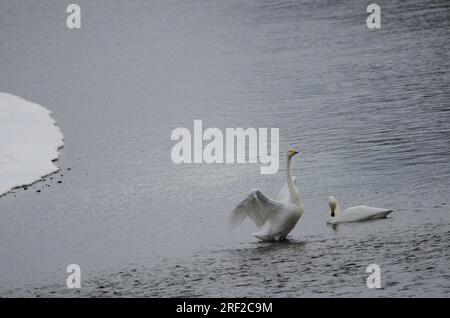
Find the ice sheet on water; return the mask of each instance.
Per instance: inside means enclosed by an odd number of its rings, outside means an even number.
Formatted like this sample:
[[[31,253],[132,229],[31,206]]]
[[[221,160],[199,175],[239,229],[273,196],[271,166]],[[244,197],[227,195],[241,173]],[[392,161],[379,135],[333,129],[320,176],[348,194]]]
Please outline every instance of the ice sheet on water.
[[[25,100],[17,96],[5,93],[0,93],[0,196],[8,192],[15,187],[32,184],[47,175],[57,171],[58,168],[53,161],[59,158],[59,150],[63,145],[63,135],[55,121],[51,116],[51,112],[42,106]]]

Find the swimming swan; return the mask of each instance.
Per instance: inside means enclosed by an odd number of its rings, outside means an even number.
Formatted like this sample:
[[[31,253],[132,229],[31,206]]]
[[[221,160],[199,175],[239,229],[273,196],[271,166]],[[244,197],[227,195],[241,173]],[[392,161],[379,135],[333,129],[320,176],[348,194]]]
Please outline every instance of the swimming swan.
[[[263,194],[258,190],[253,190],[244,200],[239,203],[232,213],[230,221],[232,225],[236,225],[242,222],[248,216],[261,229],[252,235],[263,241],[277,241],[285,239],[289,232],[294,228],[304,211],[304,207],[299,193],[295,185],[296,178],[291,176],[291,160],[298,152],[292,148],[288,151],[286,172],[287,176],[287,180],[285,184],[278,194],[275,200],[269,198]]]
[[[364,206],[356,206],[348,208],[341,212],[339,203],[334,196],[330,196],[328,201],[330,209],[330,213],[328,217],[327,222],[329,224],[344,223],[361,221],[385,218],[394,210]]]

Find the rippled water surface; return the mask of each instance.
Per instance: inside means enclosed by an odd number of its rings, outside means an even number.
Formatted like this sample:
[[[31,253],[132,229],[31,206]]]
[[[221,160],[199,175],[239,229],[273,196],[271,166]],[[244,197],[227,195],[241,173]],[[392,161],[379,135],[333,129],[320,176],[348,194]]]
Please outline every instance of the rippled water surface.
[[[66,138],[59,165],[62,171],[24,190],[20,189],[0,199],[0,296],[369,296],[450,296],[450,40],[450,6],[448,1],[381,1],[382,29],[370,31],[366,26],[366,3],[359,1],[190,1],[78,1],[82,8],[82,29],[65,29],[65,4],[52,0],[35,2],[2,2],[0,14],[0,89],[43,105],[52,111]],[[259,175],[259,165],[174,165],[170,158],[172,129],[179,127],[193,128],[193,119],[202,119],[204,127],[280,127],[280,151],[292,146],[302,151],[294,160],[293,169],[306,211],[286,243],[259,243],[249,234],[256,229],[249,221],[231,232],[225,224],[230,211],[253,187],[274,196],[284,182],[285,159],[283,154],[278,175]],[[388,219],[326,227],[327,197],[332,193],[346,206],[362,204],[395,209]],[[65,288],[66,265],[78,263],[82,270],[82,288],[76,291]],[[366,288],[366,267],[373,263],[381,266],[382,290]]]

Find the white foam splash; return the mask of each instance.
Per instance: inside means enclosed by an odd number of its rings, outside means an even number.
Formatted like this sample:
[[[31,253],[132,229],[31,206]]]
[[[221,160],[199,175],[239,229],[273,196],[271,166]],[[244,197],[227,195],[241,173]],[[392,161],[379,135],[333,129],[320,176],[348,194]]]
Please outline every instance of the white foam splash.
[[[40,105],[29,102],[17,96],[5,93],[0,93],[0,197],[14,188],[31,184],[39,180],[43,177],[59,170],[53,161],[59,158],[59,150],[63,145],[63,135],[55,121],[51,116],[51,112],[44,107]]]

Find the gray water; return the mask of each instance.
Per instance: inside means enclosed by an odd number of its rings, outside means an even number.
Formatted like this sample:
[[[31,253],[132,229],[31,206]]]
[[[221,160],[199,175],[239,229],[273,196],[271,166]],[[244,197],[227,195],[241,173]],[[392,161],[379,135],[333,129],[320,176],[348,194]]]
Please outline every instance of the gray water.
[[[57,0],[30,1],[0,1],[0,90],[23,97],[51,109],[66,138],[57,175],[0,198],[0,296],[329,296],[450,296],[450,73],[450,6],[448,1],[377,1],[382,11],[382,29],[370,31],[366,26],[366,7],[371,1],[217,1],[186,0],[154,1],[78,1],[82,9],[82,29],[67,30],[65,3]],[[193,128],[193,119],[202,119],[205,127],[280,127],[280,152],[294,145],[302,153],[294,159],[293,168],[305,205],[304,215],[285,243],[259,243],[250,234],[256,227],[249,221],[231,232],[225,224],[231,210],[254,187],[269,195],[275,195],[284,182],[285,158],[283,153],[278,175],[259,175],[259,165],[174,165],[170,158],[172,130],[179,127]],[[333,227],[326,226],[327,198],[332,193],[346,206],[362,204],[395,209],[388,219]],[[82,270],[82,289],[70,290],[65,286],[67,264],[78,263]],[[366,267],[373,262],[381,267],[382,290],[366,288]]]

